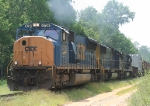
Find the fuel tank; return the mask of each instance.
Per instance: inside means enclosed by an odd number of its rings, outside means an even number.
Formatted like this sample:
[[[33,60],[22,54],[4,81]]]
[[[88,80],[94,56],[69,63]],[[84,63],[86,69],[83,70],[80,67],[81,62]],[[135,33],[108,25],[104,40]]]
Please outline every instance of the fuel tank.
[[[14,44],[14,56],[13,61],[15,66],[53,66],[54,64],[54,48],[53,43],[49,40],[41,36],[25,36],[17,40]]]
[[[69,85],[72,86],[82,84],[89,82],[90,82],[91,78],[91,74],[70,74],[70,81]]]

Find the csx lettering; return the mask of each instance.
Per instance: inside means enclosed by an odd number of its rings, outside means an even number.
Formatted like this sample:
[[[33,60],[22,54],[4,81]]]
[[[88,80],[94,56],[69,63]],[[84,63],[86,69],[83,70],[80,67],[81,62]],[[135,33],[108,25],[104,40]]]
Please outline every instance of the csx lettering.
[[[34,46],[26,46],[25,49],[25,51],[36,51],[36,48],[38,47]]]

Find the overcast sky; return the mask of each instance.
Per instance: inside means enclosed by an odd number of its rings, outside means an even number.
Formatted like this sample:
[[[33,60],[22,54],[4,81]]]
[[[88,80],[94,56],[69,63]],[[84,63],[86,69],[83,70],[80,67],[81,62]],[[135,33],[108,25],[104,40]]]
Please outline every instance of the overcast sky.
[[[123,25],[119,28],[122,33],[123,33],[134,42],[136,41],[139,42],[140,45],[145,45],[149,47],[150,47],[150,28],[149,30],[150,22],[150,9],[149,0],[118,0],[118,2],[122,2],[125,5],[129,7],[130,11],[135,12],[136,12],[135,17],[133,21],[129,23],[127,23]],[[95,8],[101,13],[102,10],[109,0],[73,0],[76,2],[73,5],[73,6],[75,9],[76,10],[80,11],[80,10],[85,8],[89,6],[93,6]]]

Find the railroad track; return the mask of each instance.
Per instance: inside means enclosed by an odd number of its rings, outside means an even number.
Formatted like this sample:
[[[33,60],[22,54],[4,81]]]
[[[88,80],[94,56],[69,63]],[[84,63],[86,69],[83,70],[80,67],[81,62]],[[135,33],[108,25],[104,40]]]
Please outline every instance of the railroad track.
[[[0,95],[0,99],[1,98],[4,100],[9,100],[15,98],[16,95],[22,95],[24,93],[22,92],[18,92],[16,93],[8,94]]]

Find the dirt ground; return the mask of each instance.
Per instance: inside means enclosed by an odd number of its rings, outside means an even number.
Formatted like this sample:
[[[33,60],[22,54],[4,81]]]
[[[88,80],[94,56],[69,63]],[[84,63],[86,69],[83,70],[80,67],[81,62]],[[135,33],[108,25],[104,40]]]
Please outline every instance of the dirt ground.
[[[111,92],[100,94],[93,97],[91,97],[87,99],[76,102],[72,102],[64,105],[65,106],[127,106],[127,104],[128,106],[127,99],[129,99],[131,95],[135,92],[136,92],[136,90],[125,93],[121,95],[117,95],[116,93],[123,90],[131,87],[135,85],[128,85],[130,86],[123,87],[118,89]]]

